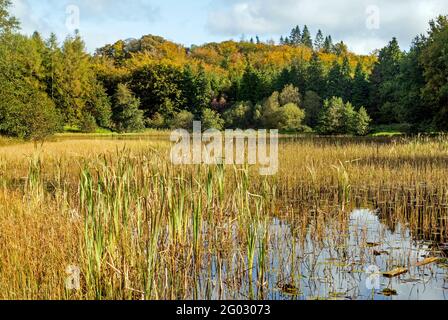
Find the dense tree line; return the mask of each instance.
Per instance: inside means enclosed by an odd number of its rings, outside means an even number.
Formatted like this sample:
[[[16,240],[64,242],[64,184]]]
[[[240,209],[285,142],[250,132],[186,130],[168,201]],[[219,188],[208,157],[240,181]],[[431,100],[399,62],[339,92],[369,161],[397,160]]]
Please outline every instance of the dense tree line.
[[[0,0],[0,133],[37,140],[66,129],[90,132],[100,127],[119,132],[141,131],[145,128],[189,128],[194,119],[202,120],[204,128],[275,128],[285,131],[315,131],[322,134],[348,134],[363,135],[369,132],[369,124],[387,124],[404,123],[413,131],[448,130],[448,62],[446,58],[448,43],[448,19],[442,16],[430,23],[429,34],[418,36],[409,52],[402,52],[395,38],[376,54],[364,56],[351,53],[343,42],[334,44],[331,36],[326,36],[319,30],[314,40],[307,26],[293,28],[289,36],[281,38],[279,44],[263,43],[258,36],[250,41],[213,43],[186,48],[159,37],[149,35],[137,40],[131,39],[99,48],[94,55],[88,54],[81,36],[77,33],[67,38],[60,44],[54,35],[45,40],[37,33],[30,37],[18,33],[19,22],[8,14],[9,0]]]

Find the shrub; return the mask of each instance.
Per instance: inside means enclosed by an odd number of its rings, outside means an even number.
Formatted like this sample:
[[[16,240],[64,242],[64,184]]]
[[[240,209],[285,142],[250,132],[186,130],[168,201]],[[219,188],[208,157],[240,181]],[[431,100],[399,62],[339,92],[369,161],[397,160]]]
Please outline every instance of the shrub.
[[[162,129],[166,127],[166,123],[165,118],[158,112],[154,114],[154,115],[152,118],[147,120],[147,125],[149,128],[156,129]]]
[[[279,92],[274,92],[270,97],[265,100],[261,107],[260,111],[260,115],[261,125],[266,129],[278,129],[279,118],[278,120],[280,106],[279,99]]]
[[[254,107],[253,112],[253,122],[254,126],[258,128],[262,126],[263,119],[262,114],[263,110],[263,106],[260,104],[258,104]]]
[[[193,114],[189,112],[184,110],[174,115],[173,119],[170,123],[170,127],[173,129],[181,129],[192,130],[194,118]]]
[[[79,127],[82,133],[91,133],[95,132],[98,127],[96,121],[95,117],[92,114],[88,113],[84,113],[81,119],[80,118]]]
[[[62,128],[62,119],[52,100],[45,93],[33,90],[27,97],[22,96],[23,99],[10,100],[10,108],[4,113],[0,115],[0,131],[4,134],[34,141],[43,141],[48,137],[63,129]]]
[[[28,107],[23,110],[24,112],[22,118],[24,127],[26,128],[24,138],[30,140],[43,142],[45,139],[63,129],[61,127],[62,120],[60,115],[56,109],[54,104],[50,98],[44,93],[38,93],[32,104],[28,104]]]
[[[222,130],[224,127],[224,121],[217,112],[210,109],[204,109],[202,116],[202,127],[204,130],[211,129]]]
[[[289,103],[279,108],[277,117],[278,120],[277,129],[288,131],[301,131],[302,126],[302,122],[305,117],[304,111],[299,108],[295,103]]]
[[[252,114],[253,108],[251,102],[238,102],[224,113],[224,118],[226,127],[237,129],[245,129],[251,126],[254,121]]]

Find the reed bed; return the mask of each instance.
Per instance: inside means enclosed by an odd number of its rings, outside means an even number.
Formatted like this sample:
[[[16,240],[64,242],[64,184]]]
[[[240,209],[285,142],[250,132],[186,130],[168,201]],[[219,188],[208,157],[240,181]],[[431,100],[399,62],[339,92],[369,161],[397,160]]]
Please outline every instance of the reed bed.
[[[406,226],[415,238],[438,244],[447,243],[448,231],[448,141],[447,137],[380,140],[339,138],[335,139],[285,139],[280,142],[279,169],[277,176],[260,177],[256,166],[173,166],[169,160],[170,145],[167,138],[122,140],[105,138],[88,140],[72,138],[47,143],[37,149],[31,144],[10,144],[0,147],[0,299],[233,299],[278,298],[281,293],[299,297],[304,276],[311,282],[321,263],[319,253],[329,248],[342,248],[350,235],[350,212],[357,207],[374,210],[390,229]],[[69,288],[66,283],[73,268],[79,268],[79,288]],[[312,296],[337,297],[337,287],[324,293],[314,289]],[[346,248],[330,254],[351,256],[355,250]],[[340,257],[326,257],[332,261],[342,261]],[[308,250],[314,254],[303,255]]]

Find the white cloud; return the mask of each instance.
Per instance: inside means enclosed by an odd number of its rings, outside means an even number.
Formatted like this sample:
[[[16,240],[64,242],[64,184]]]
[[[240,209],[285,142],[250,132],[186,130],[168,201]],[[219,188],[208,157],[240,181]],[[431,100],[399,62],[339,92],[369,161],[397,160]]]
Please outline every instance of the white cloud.
[[[243,34],[256,34],[269,37],[274,35],[287,34],[293,26],[307,24],[314,33],[320,28],[326,33],[331,34],[334,39],[343,40],[354,50],[365,53],[384,45],[394,36],[398,38],[403,47],[407,47],[415,36],[426,31],[429,20],[434,18],[438,15],[448,13],[448,0],[429,0],[425,1],[415,0],[340,0],[336,1],[316,0],[215,0],[210,7],[207,24],[207,28],[212,34],[224,36],[237,36]],[[376,12],[366,12],[369,7],[378,7],[379,29],[368,29],[367,20]]]
[[[107,43],[115,41],[121,38],[126,38],[131,33],[138,35],[142,35],[144,31],[139,31],[142,25],[148,25],[156,21],[159,17],[159,11],[157,6],[153,4],[153,0],[134,0],[130,1],[94,0],[13,0],[11,9],[13,15],[19,18],[23,32],[30,34],[37,30],[46,37],[52,32],[55,32],[60,40],[64,39],[68,35],[74,31],[66,26],[66,22],[69,17],[66,9],[70,5],[78,6],[80,16],[78,28],[86,43],[89,50],[92,51],[96,48]]]
[[[33,30],[41,30],[46,31],[51,29],[49,25],[46,20],[36,14],[32,9],[30,5],[28,0],[14,0],[12,4],[11,11],[14,16],[19,18],[21,24],[21,28],[26,31]]]

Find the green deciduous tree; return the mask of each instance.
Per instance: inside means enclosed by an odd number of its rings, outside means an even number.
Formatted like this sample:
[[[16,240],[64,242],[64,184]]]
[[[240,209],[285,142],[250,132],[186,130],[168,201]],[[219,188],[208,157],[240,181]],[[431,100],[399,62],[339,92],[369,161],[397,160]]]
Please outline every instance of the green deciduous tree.
[[[294,87],[292,84],[288,84],[290,85],[285,86],[279,95],[279,104],[283,106],[287,104],[292,103],[296,105],[300,105],[302,101],[302,98],[298,88]]]
[[[224,127],[225,122],[224,121],[216,111],[206,108],[208,109],[204,109],[201,120],[202,120],[202,127],[204,130],[211,129],[222,130]]]
[[[9,107],[6,111],[0,105],[0,132],[10,136],[14,136],[38,142],[42,142],[48,137],[62,129],[60,116],[55,107],[51,99],[43,92],[35,88],[29,88],[20,92],[16,91],[16,95],[15,99],[8,99]]]
[[[282,106],[280,96],[282,95],[275,91],[270,97],[265,100],[260,109],[255,112],[259,112],[260,124],[264,129],[278,129],[288,131],[298,131],[302,129],[302,122],[305,117],[304,111],[300,109],[296,103],[290,101],[294,100],[297,101],[296,88],[291,87],[287,87],[284,93],[290,92],[295,94],[291,95],[287,94],[286,96],[293,99],[285,99],[286,104]]]
[[[137,132],[142,130],[145,128],[144,121],[144,112],[139,109],[140,105],[139,99],[134,96],[127,86],[123,84],[119,84],[113,100],[113,114],[112,119],[114,124],[114,128],[119,132]]]
[[[367,133],[370,122],[370,118],[364,108],[361,108],[357,113],[350,102],[344,103],[343,98],[333,97],[324,101],[324,105],[319,117],[318,132],[323,135],[344,134],[363,135]]]
[[[339,133],[343,133],[342,122],[342,117],[344,113],[345,104],[341,98],[334,97],[324,101],[323,108],[319,116],[319,122],[317,130],[320,134],[327,135],[335,134]]]
[[[371,119],[367,112],[367,110],[363,107],[361,107],[357,113],[355,115],[356,119],[354,123],[353,133],[360,136],[364,136],[368,134],[369,132],[369,128],[371,121]]]
[[[296,132],[302,130],[302,123],[305,117],[304,111],[299,108],[296,104],[292,103],[288,103],[280,107],[276,116],[278,123],[275,128],[285,131]]]
[[[145,111],[146,117],[150,118],[157,112],[161,114],[167,119],[178,113],[185,104],[182,88],[182,80],[183,76],[182,71],[178,67],[162,63],[152,63],[137,69],[132,73],[130,80],[130,88],[141,102],[141,109]]]

